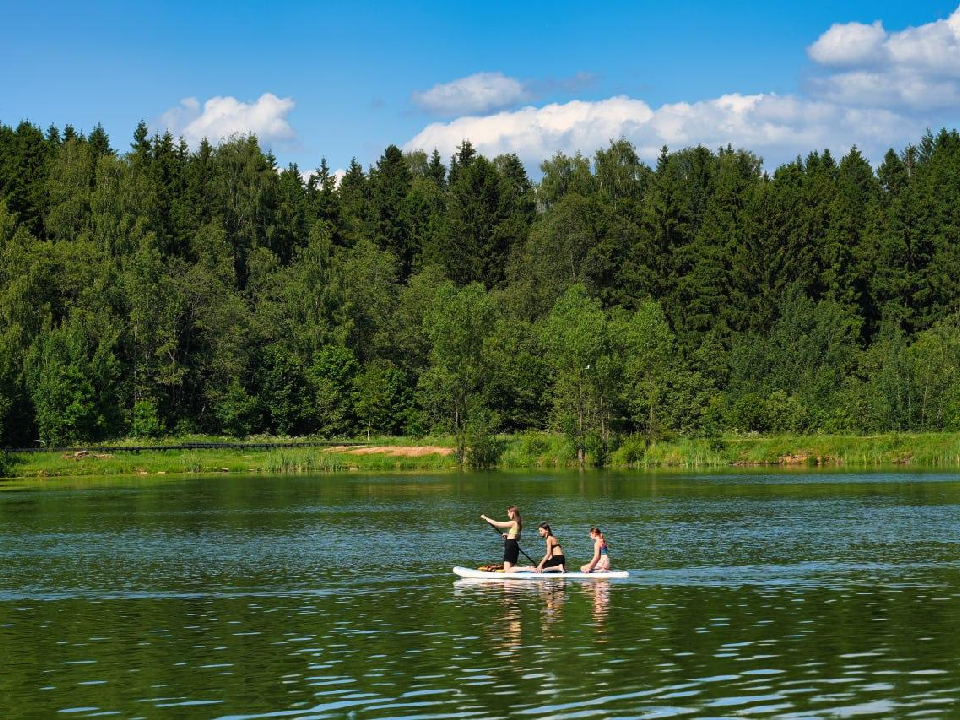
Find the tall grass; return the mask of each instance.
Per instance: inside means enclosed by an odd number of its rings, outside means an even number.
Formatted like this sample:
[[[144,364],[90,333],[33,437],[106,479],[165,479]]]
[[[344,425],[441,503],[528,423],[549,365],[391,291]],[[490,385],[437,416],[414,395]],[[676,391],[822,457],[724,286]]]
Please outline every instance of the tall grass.
[[[869,436],[825,435],[732,436],[707,440],[682,438],[652,444],[638,465],[645,467],[702,467],[740,465],[752,466],[823,466],[865,468],[877,468],[901,466],[928,467],[960,467],[960,433],[898,434],[891,433]]]
[[[576,454],[573,446],[564,436],[548,433],[529,432],[524,434],[505,438],[505,448],[498,463],[499,468],[529,468],[570,467],[576,463]]]
[[[204,473],[313,473],[353,471],[439,470],[456,468],[456,462],[452,457],[433,454],[416,457],[399,457],[382,454],[359,455],[328,451],[323,448],[284,448],[275,450],[242,450],[218,449],[123,452],[99,455],[95,453],[79,457],[58,453],[38,453],[11,455],[6,475],[12,477],[55,477],[101,475],[124,475]]]
[[[714,438],[677,437],[650,441],[638,436],[625,438],[607,459],[610,467],[646,469],[661,468],[700,468],[740,466],[827,466],[857,468],[877,468],[901,466],[940,468],[960,468],[960,433],[890,434],[866,436],[823,435],[729,436]],[[42,477],[222,473],[318,473],[356,471],[452,471],[458,468],[454,455],[427,454],[414,457],[395,456],[383,453],[355,454],[318,447],[303,448],[162,450],[137,452],[92,453],[78,457],[63,453],[7,454],[4,477]],[[577,466],[573,445],[561,435],[534,432],[498,438],[504,448],[497,464],[500,468],[571,468]],[[424,447],[429,446],[452,447],[452,437],[418,438],[371,438],[370,445]]]
[[[359,470],[366,471],[431,470],[454,469],[458,466],[454,457],[433,454],[416,457],[401,457],[383,454],[368,454],[360,455],[332,452],[311,452],[304,449],[284,449],[267,452],[259,471],[275,474],[290,473],[310,473],[337,472]]]

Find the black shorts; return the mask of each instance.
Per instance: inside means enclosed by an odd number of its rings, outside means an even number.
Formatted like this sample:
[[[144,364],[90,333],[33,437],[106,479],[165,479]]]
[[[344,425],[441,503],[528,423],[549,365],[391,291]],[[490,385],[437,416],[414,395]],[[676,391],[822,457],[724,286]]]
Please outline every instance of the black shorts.
[[[565,559],[564,555],[556,555],[543,562],[542,569],[547,569],[545,568],[560,566],[565,564]]]
[[[508,538],[504,540],[504,548],[503,559],[505,563],[517,564],[520,551],[518,541],[515,539]]]

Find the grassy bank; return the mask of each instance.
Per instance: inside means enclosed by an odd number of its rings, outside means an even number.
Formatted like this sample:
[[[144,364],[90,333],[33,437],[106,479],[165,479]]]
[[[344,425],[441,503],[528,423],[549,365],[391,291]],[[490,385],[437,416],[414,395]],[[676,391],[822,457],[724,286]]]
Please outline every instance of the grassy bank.
[[[718,440],[684,439],[653,444],[634,460],[635,466],[646,467],[772,466],[822,466],[860,468],[876,468],[906,466],[937,468],[960,468],[960,433],[929,433],[925,434],[886,434],[867,436],[821,435],[807,436],[787,435],[764,437],[726,437]]]
[[[882,468],[891,467],[960,468],[960,433],[930,433],[912,434],[891,433],[868,436],[830,435],[725,436],[716,438],[695,438],[681,437],[651,441],[639,437],[629,438],[610,454],[608,467],[645,469],[666,468],[698,468],[750,466]],[[501,459],[502,467],[570,467],[576,462],[573,449],[560,435],[523,435],[510,441]]]
[[[55,477],[105,475],[131,475],[225,473],[314,473],[359,471],[454,470],[457,466],[452,451],[452,440],[445,438],[420,438],[415,445],[419,452],[408,455],[392,453],[391,448],[410,448],[415,444],[408,438],[372,438],[369,442],[370,448],[341,448],[337,447],[214,449],[123,451],[100,452],[93,445],[88,453],[47,452],[11,454],[6,459],[6,477]],[[109,442],[110,446],[170,445],[197,442],[237,442],[236,438],[190,436],[162,441],[123,440]],[[245,439],[249,442],[286,442],[297,438],[258,438]]]
[[[391,438],[370,438],[368,448],[321,448],[152,450],[139,452],[39,453],[8,455],[5,461],[7,477],[58,477],[62,476],[209,473],[315,473],[351,471],[456,470],[452,438]],[[610,455],[608,466],[616,468],[701,468],[741,466],[824,466],[854,468],[875,468],[905,466],[925,468],[960,468],[960,432],[861,436],[820,435],[728,436],[717,438],[676,438],[648,442],[643,438],[630,438]],[[565,438],[545,432],[503,437],[499,468],[568,468],[576,466],[575,450]],[[228,438],[179,438],[177,442],[224,441]],[[142,443],[130,440],[109,444],[135,446]],[[290,440],[286,438],[255,438],[256,442]]]

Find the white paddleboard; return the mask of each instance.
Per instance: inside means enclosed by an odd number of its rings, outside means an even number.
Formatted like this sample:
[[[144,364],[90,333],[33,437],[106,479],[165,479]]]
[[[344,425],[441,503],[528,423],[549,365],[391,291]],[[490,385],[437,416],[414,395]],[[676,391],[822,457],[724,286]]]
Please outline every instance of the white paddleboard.
[[[528,572],[514,572],[510,573],[478,570],[459,566],[455,566],[452,571],[457,575],[464,578],[498,580],[550,580],[569,579],[598,580],[630,577],[628,571],[622,571],[592,572],[588,573],[578,572],[544,572],[540,573]]]

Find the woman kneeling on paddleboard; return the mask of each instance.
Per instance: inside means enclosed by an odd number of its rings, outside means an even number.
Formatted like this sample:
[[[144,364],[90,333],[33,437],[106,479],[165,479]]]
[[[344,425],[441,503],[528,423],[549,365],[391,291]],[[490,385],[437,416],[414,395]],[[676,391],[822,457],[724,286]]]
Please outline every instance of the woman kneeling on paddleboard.
[[[533,569],[537,572],[565,572],[565,557],[559,542],[553,534],[550,525],[544,521],[538,527],[538,533],[546,542],[546,553],[544,557],[537,566]]]
[[[510,506],[507,511],[509,520],[505,522],[495,521],[485,515],[481,515],[481,519],[485,521],[495,528],[501,530],[506,530],[503,534],[504,540],[504,551],[503,556],[504,572],[517,572],[516,564],[520,555],[519,540],[521,535],[522,525],[519,509],[515,506]]]
[[[559,542],[553,534],[549,524],[543,521],[538,527],[538,533],[546,542],[546,554],[537,566],[514,567],[513,572],[565,572],[565,557]]]
[[[594,543],[594,553],[590,562],[581,567],[581,572],[587,573],[596,571],[605,572],[610,570],[610,564],[607,544],[601,531],[597,526],[590,529],[590,536]]]

